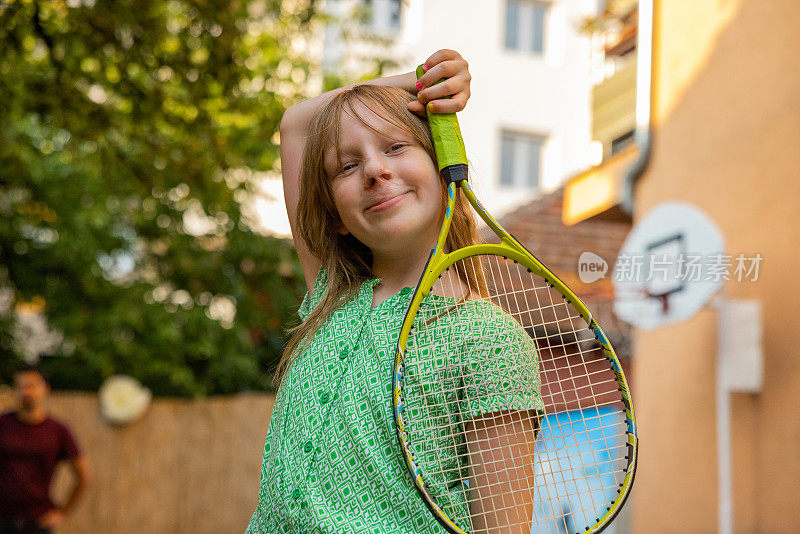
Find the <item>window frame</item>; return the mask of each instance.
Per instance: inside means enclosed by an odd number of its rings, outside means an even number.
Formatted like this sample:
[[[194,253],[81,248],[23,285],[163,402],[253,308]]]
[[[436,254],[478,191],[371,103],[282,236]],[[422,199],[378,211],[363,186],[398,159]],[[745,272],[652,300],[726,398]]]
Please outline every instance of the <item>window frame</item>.
[[[519,191],[538,192],[542,189],[544,162],[548,140],[548,136],[541,133],[512,128],[500,127],[498,138],[498,171],[497,186],[500,191]],[[520,146],[520,141],[527,141],[526,146],[534,146],[538,148],[536,156],[536,184],[530,184],[530,165],[531,152],[526,157],[528,164],[522,178],[514,172],[514,164],[517,158],[516,154],[512,154],[512,183],[504,183],[504,176],[507,176],[506,139],[514,139],[514,146]]]
[[[372,32],[400,32],[403,28],[403,0],[358,0],[359,7],[363,9],[369,9],[368,16],[364,22],[365,26]],[[380,9],[386,8],[386,10],[380,12],[385,15],[381,20],[377,20],[375,14],[375,7],[377,3],[384,4]],[[393,3],[399,10],[397,24],[393,25],[392,8]]]
[[[504,10],[502,14],[501,46],[504,51],[510,53],[524,54],[528,56],[540,58],[544,57],[548,52],[548,43],[550,20],[552,9],[552,1],[544,0],[505,0],[503,4]],[[536,50],[531,47],[523,48],[521,44],[522,41],[520,31],[521,26],[519,22],[523,18],[519,13],[516,18],[517,22],[515,26],[517,44],[513,47],[508,44],[509,36],[509,11],[512,4],[519,6],[529,16],[533,15],[535,9],[540,7],[542,12],[541,21],[541,50]],[[522,8],[526,5],[531,7]]]

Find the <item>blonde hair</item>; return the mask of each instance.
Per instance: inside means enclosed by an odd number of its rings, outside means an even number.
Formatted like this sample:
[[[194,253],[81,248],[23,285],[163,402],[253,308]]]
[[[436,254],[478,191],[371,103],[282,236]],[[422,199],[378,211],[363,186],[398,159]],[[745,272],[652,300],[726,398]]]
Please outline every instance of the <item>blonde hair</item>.
[[[339,161],[340,118],[343,112],[350,114],[367,127],[374,129],[355,110],[355,104],[360,103],[390,123],[410,134],[436,163],[436,158],[429,128],[426,120],[408,111],[407,104],[415,98],[404,90],[391,87],[363,84],[337,94],[320,110],[311,122],[303,155],[300,176],[300,193],[297,215],[299,233],[313,255],[320,260],[327,273],[328,288],[323,298],[301,324],[289,330],[292,334],[275,371],[276,380],[280,381],[295,354],[300,353],[333,311],[357,295],[362,282],[373,277],[371,272],[372,254],[369,249],[350,234],[342,235],[336,231],[340,222],[328,176],[324,164],[325,150],[334,147]],[[446,246],[450,251],[477,243],[477,229],[468,201],[458,194]],[[447,185],[442,181],[442,214],[446,205]],[[480,284],[474,280],[465,280],[471,288]]]

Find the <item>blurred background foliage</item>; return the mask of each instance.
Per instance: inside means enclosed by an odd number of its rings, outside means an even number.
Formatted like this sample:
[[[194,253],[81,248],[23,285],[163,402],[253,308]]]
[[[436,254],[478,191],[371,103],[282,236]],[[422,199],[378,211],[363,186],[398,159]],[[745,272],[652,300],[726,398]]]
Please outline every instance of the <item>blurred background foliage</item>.
[[[305,288],[291,241],[259,233],[246,208],[262,172],[279,172],[277,134],[284,109],[303,97],[310,66],[304,54],[304,37],[320,18],[313,1],[43,0],[0,2],[0,378],[7,383],[16,362],[39,357],[55,388],[94,391],[107,376],[121,372],[134,376],[157,395],[200,396],[272,388],[269,370],[275,365]]]

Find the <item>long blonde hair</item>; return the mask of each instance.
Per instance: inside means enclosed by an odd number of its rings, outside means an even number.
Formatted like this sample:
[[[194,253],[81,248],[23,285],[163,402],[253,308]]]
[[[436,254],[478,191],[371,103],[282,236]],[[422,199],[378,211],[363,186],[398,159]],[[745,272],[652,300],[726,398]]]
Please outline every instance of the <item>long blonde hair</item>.
[[[300,177],[300,193],[297,215],[299,233],[313,255],[320,260],[327,273],[327,293],[301,324],[289,330],[292,334],[275,371],[276,380],[280,380],[295,355],[300,353],[333,311],[357,295],[362,282],[371,278],[372,253],[367,247],[350,234],[342,235],[336,231],[341,221],[334,202],[330,179],[325,171],[324,160],[325,150],[334,147],[339,160],[340,119],[343,112],[353,116],[367,127],[373,128],[355,110],[354,103],[360,103],[387,121],[410,134],[436,164],[436,158],[429,128],[426,120],[408,111],[407,104],[415,98],[409,93],[399,88],[362,84],[337,94],[320,110],[311,122],[303,155]],[[476,243],[478,239],[475,222],[467,200],[458,194],[446,246],[450,251]],[[447,187],[442,180],[442,214],[446,205]],[[469,285],[475,288],[475,281],[470,281]]]

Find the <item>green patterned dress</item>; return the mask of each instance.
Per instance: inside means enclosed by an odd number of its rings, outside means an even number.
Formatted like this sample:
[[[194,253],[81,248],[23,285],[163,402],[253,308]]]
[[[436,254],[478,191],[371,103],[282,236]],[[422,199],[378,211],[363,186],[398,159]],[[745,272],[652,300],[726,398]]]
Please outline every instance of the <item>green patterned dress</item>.
[[[278,392],[266,438],[258,505],[246,533],[338,534],[347,533],[401,534],[446,532],[430,513],[413,485],[397,442],[392,412],[391,385],[394,354],[401,324],[412,295],[412,288],[406,288],[372,308],[373,288],[381,280],[372,278],[362,284],[357,296],[335,311],[315,335],[308,347],[290,366]],[[503,314],[489,313],[481,320],[498,334],[500,346],[517,343],[530,344],[530,339],[515,322]],[[323,297],[328,285],[325,271],[321,269],[310,294],[305,297],[298,312],[304,320]],[[537,381],[517,402],[520,407],[542,410],[538,384],[538,372]],[[474,414],[492,412],[492,403],[490,399],[485,406],[470,406],[463,409]],[[504,365],[486,372],[498,379],[506,380]],[[461,362],[466,375],[475,376],[475,362]]]

